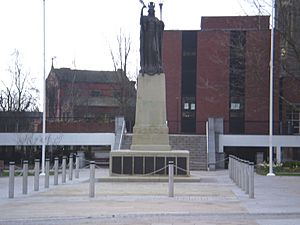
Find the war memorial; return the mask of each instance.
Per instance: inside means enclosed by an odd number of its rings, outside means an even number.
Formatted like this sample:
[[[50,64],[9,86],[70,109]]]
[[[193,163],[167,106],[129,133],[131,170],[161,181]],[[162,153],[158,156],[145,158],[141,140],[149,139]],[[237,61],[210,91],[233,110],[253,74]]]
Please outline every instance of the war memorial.
[[[189,176],[189,151],[183,150],[172,150],[169,141],[168,127],[166,116],[166,100],[165,75],[163,71],[162,52],[162,42],[164,26],[163,21],[155,17],[155,4],[151,1],[148,6],[148,15],[144,17],[143,12],[147,5],[142,6],[140,21],[140,72],[137,81],[137,90],[136,113],[135,125],[133,131],[132,146],[127,150],[120,150],[112,151],[110,157],[110,175],[167,175],[167,166],[169,162],[173,162],[175,166],[175,175],[180,175]]]

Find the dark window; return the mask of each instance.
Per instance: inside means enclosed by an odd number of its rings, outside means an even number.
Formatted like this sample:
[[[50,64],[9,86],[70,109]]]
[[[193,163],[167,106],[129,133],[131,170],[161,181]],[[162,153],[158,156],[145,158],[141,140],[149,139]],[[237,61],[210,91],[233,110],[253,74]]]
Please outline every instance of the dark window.
[[[289,107],[288,108],[287,113],[286,118],[287,116],[287,122],[288,126],[289,134],[300,134],[300,106],[298,105],[293,105]]]
[[[193,31],[187,31],[182,33],[182,95],[185,96],[195,96],[196,94],[196,78],[197,56],[197,32]]]
[[[92,91],[91,92],[91,97],[99,97],[101,94],[102,93],[98,90],[94,90]]]
[[[187,133],[195,133],[196,129],[196,115],[195,111],[196,107],[195,101],[196,97],[196,83],[197,61],[197,31],[186,31],[182,33],[182,91],[181,89],[182,95],[182,103],[181,112],[182,118],[181,123],[181,128],[182,132]]]
[[[244,119],[245,109],[245,72],[246,68],[245,61],[246,31],[232,31],[230,35],[230,98],[229,107],[230,111],[229,130],[230,133],[244,133],[245,131]]]

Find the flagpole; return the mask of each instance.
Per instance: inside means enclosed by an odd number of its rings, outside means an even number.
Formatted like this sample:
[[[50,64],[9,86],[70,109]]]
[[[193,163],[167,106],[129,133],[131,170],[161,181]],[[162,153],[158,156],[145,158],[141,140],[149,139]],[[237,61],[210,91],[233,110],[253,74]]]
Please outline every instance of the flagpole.
[[[46,56],[45,45],[45,0],[43,0],[43,111],[42,130],[42,168],[41,175],[45,175],[45,142],[46,124],[46,86],[45,82],[46,82],[45,76],[46,78],[45,64],[46,64],[45,60]]]
[[[268,172],[267,176],[275,176],[275,174],[273,172],[273,82],[274,62],[274,40],[275,36],[274,35],[275,23],[274,14],[275,16],[274,10],[275,12],[275,3],[274,5],[275,0],[272,0],[272,12],[271,21],[272,19],[271,28],[271,39],[270,62],[270,88],[269,117],[269,174]]]

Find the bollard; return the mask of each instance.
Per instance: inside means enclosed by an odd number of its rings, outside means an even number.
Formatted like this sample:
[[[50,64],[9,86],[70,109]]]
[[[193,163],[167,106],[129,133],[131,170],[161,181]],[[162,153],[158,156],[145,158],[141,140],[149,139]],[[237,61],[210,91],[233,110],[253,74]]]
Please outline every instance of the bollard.
[[[240,162],[238,158],[237,160],[237,186],[240,187],[240,181],[241,177],[240,170]]]
[[[243,163],[241,159],[239,161],[239,170],[240,176],[239,183],[240,181],[239,185],[240,183],[240,187],[243,191]]]
[[[236,179],[235,178],[236,171],[235,164],[235,159],[233,155],[232,160],[232,170],[233,174],[232,175],[234,183]]]
[[[73,154],[70,154],[69,159],[69,180],[72,180],[73,174]]]
[[[247,182],[248,178],[247,171],[248,163],[250,162],[246,161],[245,160],[243,168],[244,170],[244,190],[246,194],[247,192]]]
[[[22,188],[22,192],[23,194],[27,194],[28,192],[28,162],[29,161],[25,160],[23,162],[23,177]]]
[[[246,167],[246,189],[245,193],[248,194],[249,194],[249,167],[250,163],[248,160]]]
[[[251,162],[249,164],[249,198],[254,198],[254,164],[255,163]]]
[[[245,175],[244,182],[244,190],[246,194],[247,192],[247,185],[248,175],[247,170],[249,162],[250,161],[245,161],[244,164],[244,177]]]
[[[170,197],[174,197],[174,166],[173,161],[169,161],[168,169],[169,175],[169,184],[168,182],[169,191],[168,196]]]
[[[235,167],[234,176],[234,181],[237,186],[238,172],[238,162],[236,158],[234,160],[234,169]]]
[[[95,161],[90,161],[90,177],[89,192],[89,197],[95,197]]]
[[[50,159],[45,159],[45,182],[44,186],[45,188],[49,188],[49,177],[50,163]]]
[[[235,157],[233,161],[234,167],[234,181],[236,185],[237,183],[237,161]]]
[[[229,168],[228,166],[229,172],[229,176],[237,186],[247,194],[249,194],[249,198],[254,198],[254,164],[255,163],[244,160],[238,158],[230,155],[229,158]]]
[[[62,183],[66,183],[66,161],[67,157],[65,156],[63,156],[62,163]]]
[[[9,162],[9,194],[8,192],[9,198],[14,198],[14,187],[15,171],[15,163],[13,162]]]
[[[76,155],[76,160],[75,165],[76,163],[75,170],[75,178],[78,179],[79,177],[79,155]]]
[[[246,162],[247,161],[243,160],[241,162],[241,167],[242,171],[241,169],[242,177],[242,182],[241,187],[243,188],[240,188],[244,191],[246,191],[246,188],[245,190],[246,186],[245,184],[246,182],[246,177],[247,179],[245,172],[246,172],[245,168]]]
[[[228,167],[229,175],[229,176],[232,181],[232,158],[230,154],[229,159]]]
[[[40,165],[40,161],[39,159],[35,159],[34,175],[34,191],[39,191],[39,172],[40,168],[39,170]]]
[[[58,185],[58,167],[59,161],[58,157],[55,157],[54,162],[54,185]]]

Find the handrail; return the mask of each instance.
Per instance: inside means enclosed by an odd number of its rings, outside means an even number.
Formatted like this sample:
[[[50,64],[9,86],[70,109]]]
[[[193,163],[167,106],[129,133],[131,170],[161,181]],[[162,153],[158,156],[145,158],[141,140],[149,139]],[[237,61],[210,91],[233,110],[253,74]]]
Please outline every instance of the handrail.
[[[122,127],[120,137],[118,148],[119,151],[121,148],[122,141],[123,139],[123,135],[125,127],[125,120],[123,120],[122,125]]]

